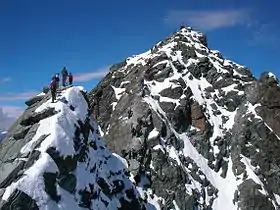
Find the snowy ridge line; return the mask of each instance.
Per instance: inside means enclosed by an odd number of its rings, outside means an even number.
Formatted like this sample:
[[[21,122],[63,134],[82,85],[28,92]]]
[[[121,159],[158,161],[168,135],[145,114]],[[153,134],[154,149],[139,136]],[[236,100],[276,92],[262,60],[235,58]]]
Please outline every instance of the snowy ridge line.
[[[110,152],[107,148],[104,142],[100,139],[98,126],[93,120],[89,118],[88,105],[81,91],[86,91],[81,87],[71,87],[61,92],[61,96],[57,98],[57,102],[52,104],[50,99],[35,110],[38,112],[51,108],[55,108],[56,114],[39,122],[39,126],[33,139],[24,146],[20,152],[25,153],[32,152],[36,143],[42,135],[48,135],[36,150],[40,151],[39,157],[29,168],[24,171],[24,176],[21,177],[6,188],[2,198],[4,201],[8,201],[13,192],[17,189],[25,193],[33,199],[40,210],[61,210],[65,209],[69,210],[86,209],[116,209],[123,206],[123,200],[129,202],[133,199],[139,202],[140,194],[135,187],[135,181],[130,179],[127,175],[127,162],[119,156]],[[52,199],[46,190],[45,181],[45,173],[56,175],[60,175],[60,167],[49,154],[47,150],[54,147],[62,158],[68,157],[73,158],[77,155],[81,155],[83,143],[87,150],[83,160],[78,159],[76,168],[70,174],[76,176],[75,192],[71,193],[65,189],[58,183],[55,187],[58,201]],[[91,204],[85,204],[81,193],[86,192],[90,192],[93,190],[98,196],[91,200]],[[102,179],[107,185],[113,194],[109,197],[98,182]],[[87,131],[80,130],[77,137],[77,129],[85,129],[86,125],[90,126],[88,136],[83,133]],[[123,190],[118,192],[114,192],[116,185],[123,186]],[[127,196],[127,191],[133,192],[134,198]],[[148,202],[146,206],[153,205]],[[70,105],[75,108],[70,109]],[[78,139],[79,143],[74,142]],[[85,206],[90,205],[90,208]]]
[[[65,131],[60,126],[66,126],[69,130],[73,129],[77,119],[85,120],[87,114],[83,111],[88,109],[86,102],[82,95],[77,93],[84,89],[80,87],[74,87],[61,92],[65,99],[78,108],[75,112],[69,114],[67,118],[66,114],[68,107],[63,103],[51,104],[51,100],[49,100],[37,109],[36,112],[39,112],[49,107],[53,107],[60,113],[40,121],[40,124],[33,139],[29,142],[21,149],[21,153],[26,153],[30,152],[34,149],[33,146],[42,135],[48,135],[48,137],[43,141],[38,149],[41,153],[40,158],[28,169],[24,172],[25,176],[13,183],[8,187],[6,189],[2,199],[7,201],[15,189],[18,189],[24,192],[36,201],[40,209],[47,205],[48,196],[44,189],[44,181],[42,176],[43,172],[58,173],[59,171],[54,160],[45,152],[49,147],[53,146],[59,150],[63,156],[71,155],[75,153],[73,145],[69,144],[69,141],[72,141]],[[61,193],[66,193],[66,191],[61,188]],[[63,122],[59,121],[63,118]],[[57,124],[61,125],[57,126]]]
[[[219,74],[221,75],[229,73],[227,69],[224,68],[224,66],[228,66],[232,67],[233,77],[238,76],[241,78],[248,77],[248,75],[237,72],[235,68],[241,69],[245,68],[245,67],[227,59],[220,57],[221,53],[217,50],[211,50],[207,47],[200,41],[198,37],[202,37],[204,35],[200,32],[194,31],[191,29],[183,29],[176,32],[174,36],[167,37],[165,41],[161,41],[155,45],[158,49],[155,53],[149,50],[141,54],[135,55],[126,59],[126,66],[122,68],[127,69],[128,66],[133,65],[141,64],[143,66],[147,64],[146,60],[149,60],[163,53],[169,54],[169,56],[173,61],[177,60],[178,61],[182,61],[181,51],[179,50],[175,51],[173,48],[181,43],[185,45],[190,47],[194,47],[196,55],[199,57],[209,57],[210,61],[216,68]],[[176,38],[181,35],[185,36],[183,37],[189,41],[187,42]],[[237,80],[242,84],[246,84],[251,82],[245,82],[240,79]],[[154,65],[155,66],[161,63],[167,61],[162,61]],[[195,60],[197,63],[197,59],[190,58],[189,60]],[[204,55],[198,52],[198,51],[206,53]],[[184,62],[179,62],[184,64]],[[233,78],[234,80],[237,78]]]

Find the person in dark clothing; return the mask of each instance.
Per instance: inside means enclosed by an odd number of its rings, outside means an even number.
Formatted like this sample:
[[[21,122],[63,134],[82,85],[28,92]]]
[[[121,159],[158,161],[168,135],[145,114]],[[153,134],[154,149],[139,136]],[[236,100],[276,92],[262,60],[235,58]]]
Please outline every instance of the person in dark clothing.
[[[59,78],[59,74],[55,74],[52,78],[53,82],[54,80],[56,84],[56,88],[60,87],[59,86],[59,83],[60,79]]]
[[[69,84],[70,85],[72,85],[73,81],[73,76],[71,72],[70,72],[68,76]]]
[[[56,77],[54,77],[51,82],[50,87],[52,99],[52,103],[54,103],[56,99],[57,84]]]
[[[63,67],[62,72],[61,70],[62,76],[62,84],[64,88],[66,86],[66,82],[68,74],[68,72],[66,68],[67,67]]]
[[[182,24],[180,27],[180,30],[184,29],[186,27]]]

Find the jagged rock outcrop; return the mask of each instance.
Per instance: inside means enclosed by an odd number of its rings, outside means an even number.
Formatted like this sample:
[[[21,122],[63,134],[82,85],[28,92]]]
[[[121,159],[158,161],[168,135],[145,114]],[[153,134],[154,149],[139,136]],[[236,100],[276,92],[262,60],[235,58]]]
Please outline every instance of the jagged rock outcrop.
[[[55,210],[62,209],[134,209],[139,210],[154,209],[154,205],[142,199],[135,186],[134,180],[130,178],[126,161],[116,154],[111,153],[100,138],[98,127],[90,116],[88,100],[84,89],[80,87],[59,88],[56,103],[51,103],[50,93],[44,94],[27,101],[29,106],[9,130],[8,135],[0,144],[0,210],[7,210],[12,209],[23,210],[30,209],[34,210],[49,209]]]
[[[228,210],[275,209],[280,208],[279,175],[280,120],[279,115],[279,83],[275,76],[270,73],[264,73],[259,80],[255,79],[248,68],[226,59],[219,51],[208,49],[206,36],[187,27],[177,32],[158,43],[145,53],[128,58],[124,61],[111,67],[110,71],[89,94],[89,99],[92,104],[96,101],[97,92],[103,89],[103,94],[98,99],[100,131],[109,148],[120,155],[128,161],[128,168],[133,176],[144,200],[153,200],[157,209],[203,209]]]

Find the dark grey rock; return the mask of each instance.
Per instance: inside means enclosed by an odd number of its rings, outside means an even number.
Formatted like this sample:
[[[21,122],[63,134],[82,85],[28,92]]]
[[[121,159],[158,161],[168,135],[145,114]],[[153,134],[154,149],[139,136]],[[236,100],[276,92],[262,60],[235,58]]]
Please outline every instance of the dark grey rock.
[[[233,84],[234,84],[234,82],[232,78],[225,78],[220,80],[219,80],[214,83],[213,82],[213,87],[217,89],[229,86]]]
[[[76,169],[77,165],[77,157],[73,156],[65,156],[67,157],[60,156],[59,152],[53,147],[49,147],[46,152],[48,153],[55,162],[59,169],[59,176],[62,177],[66,176],[68,174]]]
[[[32,98],[31,98],[24,103],[28,106],[30,106],[42,100],[45,96],[43,95],[38,95],[40,96],[36,96]]]
[[[173,72],[172,68],[170,67],[168,67],[158,72],[154,71],[150,72],[148,78],[150,78],[154,79],[159,82],[161,82],[166,78],[170,77]]]
[[[242,184],[238,186],[239,193],[240,203],[238,204],[239,208],[243,209],[266,210],[270,210],[274,209],[274,207],[272,203],[261,193],[258,191],[262,188],[260,186],[256,185],[256,183],[251,179],[247,180],[245,180]]]
[[[179,73],[180,73],[184,70],[186,69],[185,66],[178,62],[174,62],[172,63]]]
[[[24,115],[22,120],[20,124],[23,126],[27,126],[32,125],[39,122],[41,120],[51,116],[55,114],[55,109],[53,108],[48,108],[46,109],[41,112],[34,112],[29,115]]]
[[[52,173],[46,172],[43,174],[45,187],[45,191],[50,197],[50,198],[56,202],[59,202],[61,200],[61,196],[57,194],[57,187],[56,189],[57,183],[57,179],[58,175],[56,173]]]
[[[43,91],[42,92],[46,94],[49,92],[50,88],[48,87],[43,87]]]
[[[17,130],[13,133],[13,138],[16,140],[23,139],[26,135],[31,127],[32,126],[22,127],[24,126],[19,126]]]
[[[34,210],[39,210],[39,208],[34,200],[29,196],[25,193],[17,189],[11,194],[11,195],[8,201],[6,202],[1,206],[1,202],[0,205],[0,210],[27,210],[25,209]]]
[[[76,189],[76,186],[77,180],[75,175],[70,173],[71,174],[68,174],[64,177],[59,180],[58,183],[61,187],[70,193],[74,193]]]
[[[109,184],[101,177],[100,176],[97,180],[97,183],[101,189],[103,193],[109,197],[110,195],[111,197],[111,190]]]
[[[199,41],[206,47],[208,47],[207,39],[206,35],[202,34],[199,36],[198,37]]]
[[[122,61],[122,62],[115,64],[110,67],[110,72],[113,72],[123,67],[127,64],[126,61]]]
[[[38,124],[34,124],[29,130],[27,134],[25,135],[24,139],[19,140],[15,141],[11,136],[9,140],[2,142],[2,144],[0,144],[0,150],[4,151],[6,152],[0,152],[0,165],[2,161],[3,162],[13,162],[19,155],[21,149],[27,142],[31,141],[37,130],[38,126]],[[22,126],[18,125],[13,128],[16,130],[17,130],[19,129],[17,128]],[[12,131],[11,130],[10,135],[13,135],[14,131]],[[24,155],[21,156],[24,157]]]
[[[187,63],[188,59],[192,58],[196,58],[197,57],[196,54],[195,49],[187,46],[185,44],[185,46],[181,48],[182,52],[183,61],[186,63]]]
[[[273,87],[277,87],[277,86],[279,83],[278,79],[271,76],[270,76],[268,72],[263,72],[260,77],[259,82],[264,85],[267,86]]]
[[[183,89],[180,87],[177,87],[173,88],[168,88],[161,91],[160,94],[161,96],[170,98],[174,99],[178,99],[182,96],[183,92]]]
[[[24,168],[27,169],[32,166],[34,162],[38,160],[41,153],[39,153],[41,152],[37,150],[33,150],[29,156],[27,161],[25,163]]]
[[[0,188],[6,187],[11,184],[14,180],[18,178],[18,172],[24,168],[24,161],[20,160],[16,160],[12,162],[1,163],[0,168]]]

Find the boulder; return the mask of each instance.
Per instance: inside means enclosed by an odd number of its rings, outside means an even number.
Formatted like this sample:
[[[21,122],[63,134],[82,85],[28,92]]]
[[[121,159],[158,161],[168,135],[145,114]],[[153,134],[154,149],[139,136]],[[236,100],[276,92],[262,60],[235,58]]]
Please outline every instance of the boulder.
[[[193,126],[198,128],[202,131],[208,131],[209,129],[209,125],[203,113],[202,108],[197,102],[193,102],[195,103],[191,104],[191,114],[192,124]]]
[[[165,89],[160,92],[160,94],[161,96],[170,98],[174,99],[178,99],[182,96],[183,92],[183,90],[180,86],[176,86],[178,87],[172,88],[173,87],[167,88]]]
[[[6,202],[0,203],[0,210],[11,210],[9,209],[18,210],[22,210],[26,209],[35,210],[39,210],[39,208],[36,203],[36,201],[32,199],[32,198],[22,191],[15,189],[15,190],[9,198],[10,199]]]
[[[42,92],[46,94],[50,91],[50,88],[48,87],[43,87],[43,91]]]
[[[42,100],[45,96],[43,95],[38,95],[40,96],[36,96],[31,98],[24,103],[28,106],[30,106]]]
[[[37,123],[41,120],[51,116],[55,114],[56,113],[54,108],[48,108],[40,112],[34,112],[24,115],[22,121],[19,123],[23,126],[28,126],[33,125]]]

